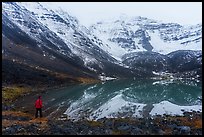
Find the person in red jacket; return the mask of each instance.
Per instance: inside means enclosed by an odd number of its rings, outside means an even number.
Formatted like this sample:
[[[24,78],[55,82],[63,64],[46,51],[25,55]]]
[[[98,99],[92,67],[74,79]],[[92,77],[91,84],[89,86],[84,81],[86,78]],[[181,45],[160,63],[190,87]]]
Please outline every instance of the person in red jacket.
[[[40,112],[40,117],[42,117],[42,103],[41,96],[39,96],[35,103],[36,112],[35,116],[37,119],[38,115],[38,112]]]

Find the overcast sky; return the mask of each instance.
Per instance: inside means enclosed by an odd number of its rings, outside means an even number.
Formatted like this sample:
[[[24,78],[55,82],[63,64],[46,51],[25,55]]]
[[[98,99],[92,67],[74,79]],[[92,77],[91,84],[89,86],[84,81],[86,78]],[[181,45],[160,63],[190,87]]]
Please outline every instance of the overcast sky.
[[[202,2],[57,2],[59,3],[53,2],[48,2],[49,6],[56,8],[60,7],[64,10],[65,10],[72,16],[73,16],[77,17],[81,24],[87,26],[98,21],[119,16],[121,14],[126,14],[129,16],[142,16],[153,19],[160,20],[164,22],[172,22],[179,23],[182,25],[186,25],[191,24],[193,25],[198,23],[202,23]]]

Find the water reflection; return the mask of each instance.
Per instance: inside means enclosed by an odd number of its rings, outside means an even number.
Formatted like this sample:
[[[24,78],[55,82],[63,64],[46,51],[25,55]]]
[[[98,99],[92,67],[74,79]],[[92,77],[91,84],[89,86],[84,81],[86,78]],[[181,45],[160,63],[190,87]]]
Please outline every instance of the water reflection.
[[[124,117],[131,116],[142,117],[159,114],[164,114],[181,115],[183,111],[202,111],[201,102],[198,98],[201,97],[202,92],[200,83],[195,81],[172,81],[174,80],[164,81],[146,80],[122,80],[110,81],[103,83],[91,85],[83,91],[84,94],[77,99],[72,101],[65,113],[70,117],[68,118],[78,119],[80,118],[97,119],[105,117],[118,117],[116,116]]]
[[[201,82],[197,81],[181,80],[177,81],[171,80],[167,81],[159,81],[150,79],[148,80],[144,79],[138,80],[124,79],[126,80],[117,80],[94,84],[86,84],[77,85],[59,89],[50,90],[42,94],[41,95],[43,99],[44,106],[43,110],[44,116],[53,117],[58,117],[63,113],[67,114],[69,118],[78,119],[83,118],[94,119],[98,119],[104,117],[118,117],[116,116],[125,117],[133,116],[138,117],[144,117],[153,115],[158,114],[180,114],[184,111],[202,111],[202,87]],[[30,112],[34,114],[33,103],[39,95],[35,93],[34,95],[30,95],[23,98],[16,103],[16,106],[22,109]]]

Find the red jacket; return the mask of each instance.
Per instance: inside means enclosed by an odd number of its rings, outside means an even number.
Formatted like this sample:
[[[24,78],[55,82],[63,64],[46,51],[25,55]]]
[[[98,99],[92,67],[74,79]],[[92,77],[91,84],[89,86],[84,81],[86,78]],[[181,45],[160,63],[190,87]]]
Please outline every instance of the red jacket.
[[[42,108],[42,100],[38,99],[37,99],[35,103],[35,107],[38,108]]]

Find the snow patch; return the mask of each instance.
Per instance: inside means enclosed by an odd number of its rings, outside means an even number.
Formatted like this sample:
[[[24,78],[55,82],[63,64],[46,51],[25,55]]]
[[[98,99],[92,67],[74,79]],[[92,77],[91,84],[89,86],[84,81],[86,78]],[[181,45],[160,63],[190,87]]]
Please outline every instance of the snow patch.
[[[105,81],[117,79],[118,78],[108,77],[103,75],[99,75],[99,79],[102,81]]]
[[[163,101],[157,104],[153,104],[154,108],[151,110],[150,115],[154,116],[155,115],[165,115],[163,114],[172,115],[183,115],[184,110],[185,111],[190,112],[194,111],[198,111],[202,112],[202,105],[198,105],[186,106],[180,106],[172,103],[168,101]]]
[[[71,119],[78,119],[80,116],[80,112],[84,112],[83,111],[86,106],[86,104],[88,104],[92,99],[96,97],[96,95],[94,94],[90,94],[85,91],[83,96],[78,100],[75,102],[71,103],[71,104],[68,108],[64,113],[64,114],[69,115],[67,116]]]
[[[139,112],[142,111],[143,107],[147,105],[139,103],[134,103],[126,101],[122,98],[122,94],[119,94],[117,95],[101,106],[90,115],[89,119],[94,120],[95,120],[106,117],[107,118],[117,117],[118,112],[121,113],[125,111],[121,108],[128,106],[128,107],[135,106],[136,106],[137,110],[135,110],[134,115],[134,116],[141,117],[142,117],[141,113]]]

